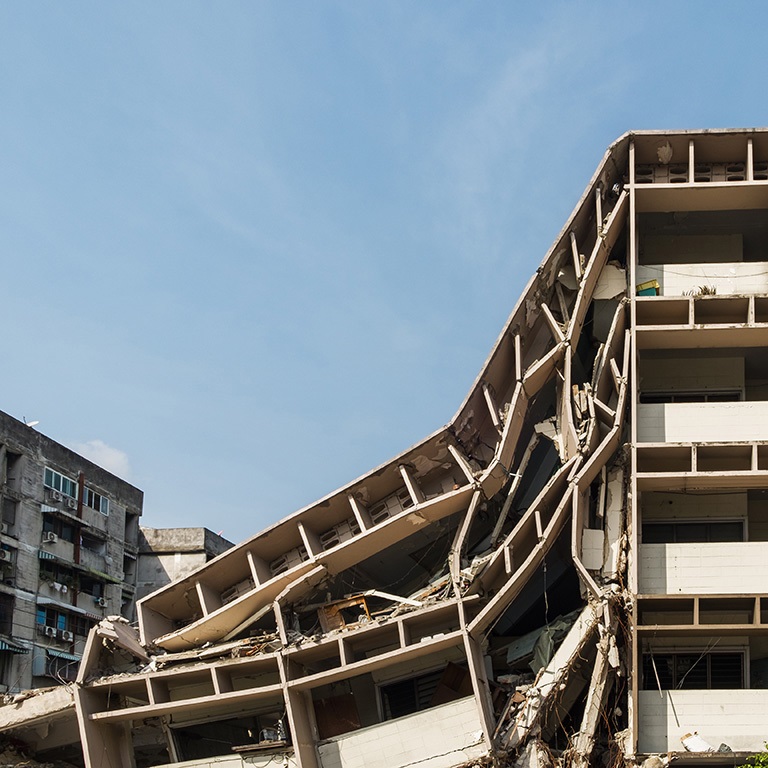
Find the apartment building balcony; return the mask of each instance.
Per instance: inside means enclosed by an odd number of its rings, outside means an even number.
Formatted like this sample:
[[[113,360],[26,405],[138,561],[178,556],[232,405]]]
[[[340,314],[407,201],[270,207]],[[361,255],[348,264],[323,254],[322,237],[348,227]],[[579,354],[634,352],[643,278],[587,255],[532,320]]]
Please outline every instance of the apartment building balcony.
[[[638,593],[645,595],[713,595],[742,595],[746,591],[768,594],[768,491],[758,487],[737,489],[712,487],[704,491],[643,491],[640,496],[640,532],[638,568]],[[751,625],[752,617],[743,620]]]
[[[748,584],[751,591],[768,592],[768,542],[697,542],[693,543],[672,543],[642,544],[640,548],[639,571],[639,592],[646,594],[742,594]]]
[[[764,439],[768,422],[768,401],[748,402],[690,402],[640,403],[637,407],[637,441],[641,443],[728,442],[746,442]]]
[[[326,740],[317,745],[322,768],[396,768],[419,763],[434,768],[441,768],[466,763],[481,756],[485,751],[477,704],[472,696]],[[425,760],[424,755],[434,756]]]
[[[764,440],[768,423],[768,361],[762,348],[735,345],[727,348],[703,349],[683,347],[672,349],[645,349],[641,351],[639,361],[639,393],[635,413],[637,443],[681,443],[744,442]]]
[[[639,264],[636,270],[636,283],[641,284],[654,280],[658,283],[659,291],[658,295],[662,297],[679,297],[697,294],[703,286],[714,295],[725,296],[768,294],[768,262],[725,261],[727,262]]]
[[[669,297],[639,296],[636,301],[636,336],[638,349],[710,349],[728,347],[764,347],[768,342],[768,298],[761,284],[760,294],[722,296],[718,295],[696,295]]]
[[[734,751],[759,752],[763,750],[766,737],[765,714],[768,709],[768,690],[754,690],[716,689],[712,690],[644,690],[639,692],[638,700],[639,730],[638,752],[644,754],[653,753],[680,752],[685,751],[680,738],[695,732],[716,749],[722,743],[726,744]]]

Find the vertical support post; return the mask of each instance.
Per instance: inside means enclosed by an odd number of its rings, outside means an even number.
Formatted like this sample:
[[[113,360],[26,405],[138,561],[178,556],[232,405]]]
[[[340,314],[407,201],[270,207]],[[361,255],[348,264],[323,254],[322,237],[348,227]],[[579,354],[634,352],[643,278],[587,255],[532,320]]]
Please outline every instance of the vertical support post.
[[[451,443],[448,443],[447,447],[452,456],[465,476],[469,484],[473,484],[475,481],[474,473],[467,459],[459,450],[456,446]]]
[[[459,601],[458,605],[459,617],[474,695],[480,719],[484,741],[488,750],[492,750],[495,718],[482,648],[479,642],[472,637],[467,630],[466,617],[463,603]]]
[[[630,420],[631,468],[627,516],[629,528],[628,581],[630,591],[637,593],[638,576],[637,568],[639,514],[638,509],[637,466],[637,373],[638,365],[636,349],[636,298],[638,238],[636,200],[636,152],[634,140],[630,140],[629,151],[630,196],[629,203],[629,236],[628,251],[630,282],[630,369],[629,416]],[[631,667],[627,702],[630,731],[629,750],[633,754],[637,751],[639,721],[639,714],[635,705],[639,695],[639,663],[637,623],[638,619],[637,602],[633,600],[630,639],[630,663]]]
[[[366,531],[373,527],[373,522],[367,509],[352,493],[348,493],[347,496],[349,502],[356,520],[362,532]]]
[[[690,138],[688,149],[688,183],[694,183],[695,177],[695,151],[694,140]]]
[[[492,422],[497,431],[501,431],[501,424],[497,407],[489,385],[485,382],[483,382],[482,388],[486,404],[487,405]]]
[[[578,249],[575,232],[571,231],[570,234],[571,247],[575,273],[577,282],[581,280],[582,275],[581,258]]]
[[[596,223],[596,238],[600,239],[602,232],[602,224],[603,220],[602,211],[602,189],[601,184],[598,183],[595,188],[595,201]]]
[[[398,468],[413,502],[415,506],[425,501],[424,495],[415,479],[411,474],[409,470],[406,466],[401,464]]]
[[[277,657],[287,716],[295,754],[299,768],[320,768],[315,741],[315,726],[314,719],[311,715],[312,706],[305,692],[292,689],[288,680],[287,661],[280,653]]]
[[[86,768],[101,768],[105,765],[115,768],[135,768],[134,753],[129,722],[107,723],[97,723],[90,720],[89,716],[97,710],[95,703],[101,696],[76,684],[73,689],[83,754]]]
[[[264,559],[250,551],[247,551],[246,555],[253,580],[258,587],[273,577],[268,565]]]
[[[310,558],[315,558],[323,552],[323,547],[319,537],[315,532],[301,522],[300,521],[297,525],[303,544],[310,556]]]

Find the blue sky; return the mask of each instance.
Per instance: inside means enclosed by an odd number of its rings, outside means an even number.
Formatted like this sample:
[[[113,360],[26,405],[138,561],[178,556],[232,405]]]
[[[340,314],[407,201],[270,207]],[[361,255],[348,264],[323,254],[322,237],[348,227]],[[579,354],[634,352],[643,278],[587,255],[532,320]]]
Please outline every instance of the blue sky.
[[[523,288],[575,204],[608,144],[628,129],[766,126],[767,122],[765,39],[768,7],[761,3],[453,2],[161,2],[21,2],[0,4],[0,255],[3,265],[2,409],[123,475],[145,491],[145,526],[204,525],[237,541],[360,475],[450,420]]]

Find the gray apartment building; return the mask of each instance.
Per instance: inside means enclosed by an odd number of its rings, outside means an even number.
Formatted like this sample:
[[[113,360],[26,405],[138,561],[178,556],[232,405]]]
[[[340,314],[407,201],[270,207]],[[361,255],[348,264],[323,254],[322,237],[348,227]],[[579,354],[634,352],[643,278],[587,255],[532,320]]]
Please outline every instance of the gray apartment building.
[[[74,680],[87,636],[92,627],[107,615],[133,616],[135,607],[139,522],[142,512],[143,492],[10,415],[0,412],[0,494],[2,498],[2,522],[0,526],[0,690],[10,693]]]

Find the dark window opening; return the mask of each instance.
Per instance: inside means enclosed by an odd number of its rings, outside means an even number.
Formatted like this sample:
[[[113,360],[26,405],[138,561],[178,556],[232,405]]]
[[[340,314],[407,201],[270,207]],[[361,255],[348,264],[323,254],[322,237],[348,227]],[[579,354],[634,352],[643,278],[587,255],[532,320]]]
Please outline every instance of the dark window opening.
[[[717,402],[737,402],[742,400],[741,392],[736,390],[731,391],[693,392],[650,392],[640,393],[639,400],[641,404],[662,403],[694,403]]]
[[[446,703],[472,694],[471,680],[467,668],[453,663],[449,663],[445,668],[414,677],[379,686],[382,716],[384,720],[394,719]]]
[[[104,555],[106,550],[106,543],[103,539],[84,533],[81,535],[81,545],[84,549],[99,555]]]
[[[79,666],[79,660],[75,660],[64,658],[50,656],[46,659],[45,666],[45,676],[53,678],[60,682],[73,682],[76,680]]]
[[[199,723],[193,726],[174,728],[174,734],[183,760],[199,759],[219,756],[231,752],[233,747],[260,743],[265,746],[271,742],[290,743],[290,736],[286,733],[284,712],[275,708],[275,711],[223,721]]]
[[[674,653],[647,653],[643,655],[643,689],[648,690],[701,689],[742,689],[744,685],[744,654],[740,652],[717,652],[703,653],[693,651]]]
[[[12,635],[13,625],[13,620],[14,597],[11,595],[0,593],[0,633],[8,636]]]
[[[699,521],[645,522],[642,527],[642,543],[741,542],[745,540],[744,535],[744,523],[740,520],[734,521]]]
[[[43,517],[43,533],[53,532],[58,538],[71,543],[75,542],[75,528],[72,524],[51,515],[45,514]]]

